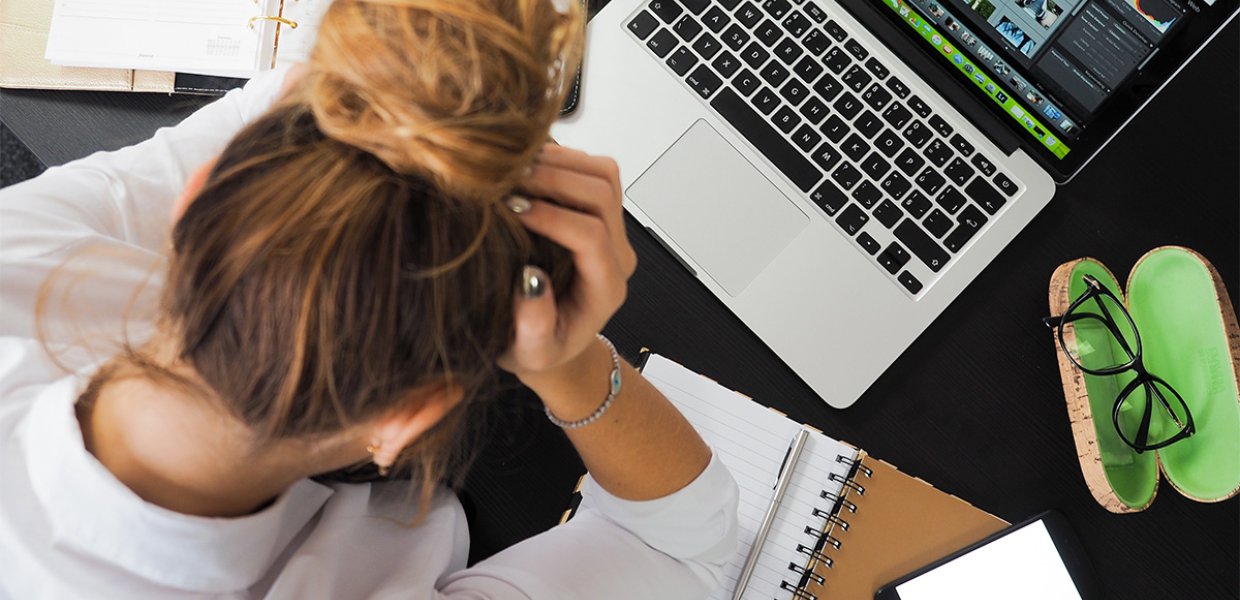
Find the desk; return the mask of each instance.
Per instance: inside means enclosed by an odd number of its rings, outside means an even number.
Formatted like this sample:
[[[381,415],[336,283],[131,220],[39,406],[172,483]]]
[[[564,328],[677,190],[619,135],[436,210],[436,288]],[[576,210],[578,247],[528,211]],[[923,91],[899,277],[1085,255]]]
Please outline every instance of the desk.
[[[631,357],[646,346],[894,464],[1011,522],[1051,507],[1063,511],[1079,533],[1110,597],[1124,599],[1238,598],[1240,500],[1205,505],[1186,500],[1164,483],[1151,509],[1135,515],[1112,515],[1095,504],[1082,481],[1064,405],[1051,335],[1038,320],[1046,314],[1048,277],[1057,264],[1086,254],[1102,260],[1122,278],[1139,256],[1156,245],[1176,243],[1193,247],[1215,262],[1235,300],[1240,298],[1240,258],[1237,247],[1240,212],[1240,116],[1238,112],[1240,24],[1233,22],[1079,177],[1059,190],[1054,200],[903,355],[850,410],[831,410],[705,289],[695,282],[637,226],[629,229],[641,261],[627,303],[606,330],[623,353]],[[542,417],[535,400],[517,393],[501,402],[487,444],[463,494],[472,523],[475,559],[555,525],[581,466],[564,437]],[[0,117],[46,164],[57,164],[97,149],[118,147],[147,138],[157,126],[172,123],[201,103],[191,98],[138,95],[9,91],[0,94]]]

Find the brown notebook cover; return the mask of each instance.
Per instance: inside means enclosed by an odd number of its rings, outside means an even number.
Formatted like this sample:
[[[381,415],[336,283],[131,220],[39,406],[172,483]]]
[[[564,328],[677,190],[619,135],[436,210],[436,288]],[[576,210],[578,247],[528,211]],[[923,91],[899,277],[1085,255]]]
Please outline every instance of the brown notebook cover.
[[[820,543],[820,552],[832,562],[812,558],[809,570],[820,578],[807,576],[802,579],[802,598],[814,597],[820,600],[871,600],[879,587],[1004,528],[1008,523],[936,488],[923,480],[903,473],[888,463],[867,455],[862,450],[860,466],[851,480],[859,487],[845,486],[842,501],[836,503],[836,515],[848,528],[837,522],[830,524],[825,533],[839,542],[838,550],[829,543]]]

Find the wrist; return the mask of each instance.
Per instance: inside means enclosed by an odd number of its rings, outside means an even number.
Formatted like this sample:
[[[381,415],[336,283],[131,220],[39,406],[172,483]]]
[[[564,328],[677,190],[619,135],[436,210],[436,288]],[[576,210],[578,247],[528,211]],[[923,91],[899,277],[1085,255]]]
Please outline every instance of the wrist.
[[[610,349],[602,340],[595,339],[576,357],[552,369],[518,375],[519,379],[539,396],[547,408],[558,419],[571,422],[590,417],[607,399],[612,392],[611,380],[615,366]]]

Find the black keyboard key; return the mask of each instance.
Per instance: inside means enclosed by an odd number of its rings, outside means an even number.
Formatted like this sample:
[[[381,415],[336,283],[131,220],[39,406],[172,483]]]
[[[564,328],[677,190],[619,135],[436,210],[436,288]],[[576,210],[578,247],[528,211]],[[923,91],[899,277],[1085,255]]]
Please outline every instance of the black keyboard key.
[[[842,78],[844,84],[859,93],[863,91],[872,79],[870,75],[863,70],[860,64],[856,64],[847,71]]]
[[[722,5],[725,9],[730,10],[735,9],[738,4],[739,4],[740,0],[714,0],[718,3]]]
[[[792,7],[791,3],[787,0],[766,0],[763,4],[763,9],[775,19],[780,19],[784,17]]]
[[[939,272],[951,257],[935,240],[925,233],[919,225],[912,219],[905,219],[895,230],[896,238],[902,243],[929,268],[934,272]]]
[[[953,225],[952,219],[940,210],[936,208],[924,219],[923,224],[927,231],[935,237],[940,238],[948,232]]]
[[[725,51],[717,55],[711,65],[725,78],[729,78],[739,69],[741,64],[739,59],[730,52]]]
[[[702,19],[705,26],[715,33],[721,32],[727,25],[731,19],[723,9],[717,6],[712,6]]]
[[[815,56],[820,55],[830,47],[831,43],[829,39],[819,30],[815,29],[808,34],[801,42],[809,52]]]
[[[909,213],[913,218],[920,219],[932,206],[930,199],[918,190],[914,190],[903,200],[902,205]]]
[[[895,166],[907,176],[912,177],[925,163],[925,159],[921,157],[918,153],[911,148],[902,151],[895,161]]]
[[[691,47],[702,57],[707,60],[713,58],[722,48],[721,43],[709,33],[703,33]]]
[[[783,34],[776,24],[769,20],[764,20],[754,31],[756,38],[768,47],[773,47],[783,36]]]
[[[946,186],[938,195],[935,199],[936,203],[947,213],[954,213],[967,203],[967,198],[954,187]]]
[[[928,194],[933,195],[944,185],[945,179],[930,167],[925,167],[915,179],[918,186]]]
[[[898,244],[893,242],[878,256],[878,263],[892,275],[896,274],[908,261],[910,256],[906,250]]]
[[[842,228],[850,235],[854,235],[869,221],[869,215],[855,204],[850,203],[836,219],[837,224]]]
[[[852,62],[847,53],[837,46],[830,49],[826,54],[824,58],[824,64],[832,71],[837,74],[842,73]]]
[[[734,51],[739,51],[750,41],[751,37],[749,33],[736,24],[732,24],[724,33],[722,37],[724,43]]]
[[[811,152],[818,144],[822,140],[822,136],[817,132],[808,123],[799,127],[792,137],[793,143],[806,152]],[[829,169],[829,167],[824,168]]]
[[[843,42],[847,37],[847,35],[839,24],[833,20],[829,20],[824,26],[825,32],[838,42]]]
[[[823,67],[811,56],[806,55],[793,68],[793,72],[797,74],[803,81],[812,84],[823,71]]]
[[[923,146],[933,135],[930,129],[924,125],[921,121],[915,121],[904,130],[903,135],[912,145],[919,148]]]
[[[809,30],[812,25],[808,18],[798,11],[794,11],[787,16],[782,22],[783,26],[788,33],[795,38],[800,38]]]
[[[986,217],[973,206],[968,206],[961,214],[957,220],[957,226],[944,241],[944,246],[950,251],[954,253],[958,252],[975,236],[986,221]]]
[[[848,203],[848,198],[839,188],[829,181],[824,181],[821,185],[810,194],[810,199],[821,208],[829,216],[833,216]]]
[[[856,130],[868,139],[873,137],[884,128],[882,122],[873,112],[866,110],[859,115],[854,122],[854,126]]]
[[[821,123],[828,113],[828,108],[822,101],[815,97],[810,97],[800,109],[800,113],[811,123],[815,125]]]
[[[711,106],[735,128],[778,169],[802,191],[807,193],[822,177],[822,173],[793,146],[781,137],[762,116],[752,110],[742,98],[730,89],[725,88],[710,102]]]
[[[867,180],[863,180],[852,192],[852,197],[862,205],[868,209],[873,207],[877,201],[883,198],[880,190]]]
[[[958,185],[963,186],[975,173],[973,169],[965,161],[960,158],[956,158],[944,169],[944,173],[947,177]]]
[[[872,108],[877,111],[881,110],[892,100],[892,94],[875,82],[862,95],[862,99]]]
[[[980,153],[973,156],[970,161],[983,175],[990,176],[994,174],[996,170],[995,165]]]
[[[880,180],[887,172],[891,170],[890,164],[877,152],[872,152],[861,164],[862,170],[875,180]]]
[[[853,119],[863,108],[861,102],[854,96],[850,93],[844,92],[833,104],[836,110],[841,114],[844,119],[849,120]]]
[[[828,73],[823,76],[813,87],[814,91],[819,94],[825,102],[830,102],[836,98],[843,89],[843,85],[832,75]]]
[[[941,167],[953,156],[952,150],[942,140],[936,139],[926,147],[924,155],[935,165]]]
[[[855,133],[850,135],[846,141],[841,146],[841,151],[852,160],[858,162],[870,151],[870,147],[868,143]]]
[[[911,109],[922,118],[928,118],[932,112],[929,106],[925,104],[923,100],[915,95],[908,99],[908,104]]]
[[[813,21],[817,23],[823,23],[827,18],[826,13],[814,3],[810,3],[805,6],[806,12]]]
[[[759,73],[764,80],[771,85],[777,87],[785,81],[791,73],[776,61],[770,61]]]
[[[673,31],[686,42],[690,42],[702,31],[703,27],[693,15],[684,15],[677,21],[673,27]]]
[[[886,83],[887,87],[898,97],[902,99],[908,98],[910,94],[910,90],[902,81],[892,76]]]
[[[988,214],[993,215],[1006,203],[1006,199],[982,178],[977,178],[965,188],[966,194],[985,210]]]
[[[972,154],[975,150],[974,146],[959,134],[953,135],[950,141],[953,147],[955,147],[963,156],[967,157]]]
[[[917,294],[923,287],[922,283],[913,275],[907,271],[903,271],[897,278],[900,283],[912,294]]]
[[[903,175],[896,171],[892,171],[881,183],[880,185],[888,194],[892,198],[898,201],[911,189],[912,185]]]
[[[889,200],[884,200],[873,210],[873,215],[878,222],[888,229],[893,228],[898,221],[903,217],[903,214],[896,204]]]
[[[742,52],[740,56],[751,68],[758,69],[768,60],[770,54],[756,41],[750,43]]]
[[[749,29],[753,29],[756,24],[761,20],[763,16],[759,9],[751,2],[747,2],[742,6],[736,10],[735,15],[739,22]]]
[[[781,94],[788,103],[794,107],[799,106],[802,101],[809,96],[809,91],[806,86],[795,78],[791,78],[788,82],[781,90]]]
[[[801,123],[801,119],[791,107],[783,106],[774,114],[773,121],[777,128],[785,133],[789,133]]]
[[[774,91],[766,87],[762,87],[751,99],[752,105],[760,112],[765,115],[771,114],[780,104],[779,98]]]
[[[831,174],[831,178],[840,184],[841,188],[846,190],[850,188],[863,178],[863,174],[849,163],[843,163]]]
[[[875,58],[870,58],[866,63],[866,68],[872,72],[879,80],[884,79],[888,77],[890,73],[888,69]]]
[[[828,142],[823,142],[811,155],[811,159],[821,167],[825,171],[830,171],[839,161],[841,157],[841,153]]]
[[[851,54],[858,60],[865,60],[868,56],[868,51],[855,39],[849,39],[844,45],[847,51]]]
[[[858,242],[862,247],[864,251],[871,255],[875,255],[881,248],[880,244],[875,240],[866,232],[861,232],[856,238]]]
[[[666,63],[674,72],[683,77],[692,67],[698,63],[699,59],[690,52],[688,48],[681,46],[667,58]]]
[[[722,80],[705,65],[699,65],[685,80],[695,92],[704,99],[709,99],[722,84]]]
[[[931,127],[944,137],[950,137],[953,133],[953,128],[943,119],[938,115],[934,115],[929,118],[929,123]]]
[[[751,95],[759,87],[760,83],[758,76],[748,69],[742,69],[732,82],[733,84],[741,94],[747,97]]]
[[[655,54],[661,58],[666,57],[678,44],[674,35],[666,29],[662,29],[647,41],[647,45]]]
[[[820,129],[827,138],[834,142],[838,143],[849,133],[850,129],[847,123],[837,115],[831,115]]]
[[[645,40],[658,26],[658,22],[652,14],[647,11],[643,10],[627,25],[628,29],[636,35],[640,39]]]
[[[711,0],[679,0],[684,4],[687,9],[695,14],[701,14],[711,4]]]
[[[652,0],[649,5],[650,10],[667,24],[673,23],[675,19],[683,13],[683,9],[675,0]]]
[[[778,44],[774,50],[774,54],[787,65],[791,65],[803,56],[804,51],[800,45],[796,40],[786,38]]]
[[[993,180],[999,190],[1009,197],[1013,196],[1018,190],[1017,185],[1003,173],[1000,173],[994,176]]]
[[[906,124],[912,119],[912,113],[898,102],[890,105],[883,113],[883,117],[894,129],[899,130],[903,129]]]

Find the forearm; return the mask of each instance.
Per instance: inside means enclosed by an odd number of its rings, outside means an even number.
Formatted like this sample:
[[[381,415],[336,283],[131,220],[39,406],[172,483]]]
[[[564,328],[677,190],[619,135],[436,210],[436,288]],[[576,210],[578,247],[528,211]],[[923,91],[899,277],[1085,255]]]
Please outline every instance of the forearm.
[[[565,430],[591,475],[600,486],[617,497],[632,500],[645,500],[663,497],[679,490],[695,479],[710,462],[711,451],[688,422],[664,396],[625,361],[621,360],[623,387],[612,405],[599,419],[586,426]],[[570,362],[552,371],[522,376],[522,380],[540,396],[546,406],[560,419],[572,421],[584,418],[595,411],[606,396],[608,379],[612,366],[607,348],[600,342],[594,342],[587,350]]]

